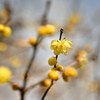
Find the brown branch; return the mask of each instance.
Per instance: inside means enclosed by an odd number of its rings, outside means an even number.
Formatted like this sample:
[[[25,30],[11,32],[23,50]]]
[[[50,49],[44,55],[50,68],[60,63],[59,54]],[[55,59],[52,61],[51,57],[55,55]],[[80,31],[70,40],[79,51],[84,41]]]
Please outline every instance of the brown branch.
[[[52,80],[51,84],[47,89],[42,97],[42,99],[40,100],[44,100],[44,99],[49,91],[53,85],[53,82],[55,81]]]
[[[42,18],[41,25],[44,25],[48,23],[47,20],[48,22],[47,18],[50,8],[51,4],[51,0],[47,0],[45,10]]]
[[[21,93],[21,100],[25,100],[24,99],[25,92],[24,91],[26,87],[27,81],[27,76],[29,72],[32,65],[33,60],[34,61],[36,54],[37,48],[37,44],[34,48],[33,56],[32,57],[26,70],[25,73],[23,84],[23,86],[20,91]]]

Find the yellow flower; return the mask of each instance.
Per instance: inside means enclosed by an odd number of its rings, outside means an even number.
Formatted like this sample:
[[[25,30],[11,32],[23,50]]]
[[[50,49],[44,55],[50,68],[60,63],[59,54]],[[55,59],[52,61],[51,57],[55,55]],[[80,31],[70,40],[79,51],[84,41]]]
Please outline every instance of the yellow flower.
[[[32,46],[33,44],[33,46],[37,44],[38,41],[37,40],[35,37],[31,37],[29,41]]]
[[[90,85],[88,87],[91,92],[99,92],[100,89],[99,84],[98,82],[91,82],[87,85]]]
[[[58,71],[63,71],[63,66],[61,65],[57,65],[56,68]]]
[[[78,56],[85,57],[87,56],[87,52],[84,50],[79,50],[77,54]]]
[[[78,24],[80,22],[80,18],[81,19],[79,14],[74,14],[70,17],[69,22],[69,23],[76,24]]]
[[[47,78],[48,79],[45,79],[42,83],[43,86],[48,87],[51,85],[51,79]]]
[[[51,35],[55,33],[56,31],[56,27],[53,25],[47,24],[46,26],[47,30],[47,34]]]
[[[59,72],[57,70],[53,69],[52,68],[48,74],[48,77],[51,79],[56,81],[57,80],[60,78]]]
[[[85,50],[81,50],[79,51],[78,51],[76,59],[78,63],[78,68],[84,69],[85,68],[85,64],[88,62],[87,53]]]
[[[53,50],[54,50],[54,54],[57,55],[61,54],[59,53],[64,53],[64,55],[67,55],[69,50],[70,52],[72,50],[72,46],[73,42],[70,40],[66,40],[66,39],[65,37],[62,41],[60,40],[53,40],[51,43],[50,49]]]
[[[46,24],[48,25],[41,26],[39,27],[38,32],[40,36],[43,36],[49,34],[47,35],[51,35],[55,33],[56,31],[56,27],[54,25]]]
[[[10,81],[12,76],[12,74],[10,70],[9,68],[8,70],[8,68],[4,66],[0,66],[0,84],[6,83]]]
[[[2,35],[7,38],[11,36],[12,31],[10,27],[6,26],[3,31]]]
[[[0,31],[1,33],[4,29],[5,28],[3,24],[0,24]]]
[[[6,43],[0,42],[0,52],[3,52],[7,50],[7,46]]]
[[[66,77],[73,77],[73,78],[77,77],[78,73],[77,73],[76,69],[70,66],[68,67],[64,70],[63,76],[64,75]]]
[[[57,63],[56,57],[50,57],[48,61],[48,64],[51,66],[58,64]]]
[[[13,58],[12,58],[10,62],[12,67],[16,67],[16,68],[21,66],[21,60],[19,58],[15,57]]]

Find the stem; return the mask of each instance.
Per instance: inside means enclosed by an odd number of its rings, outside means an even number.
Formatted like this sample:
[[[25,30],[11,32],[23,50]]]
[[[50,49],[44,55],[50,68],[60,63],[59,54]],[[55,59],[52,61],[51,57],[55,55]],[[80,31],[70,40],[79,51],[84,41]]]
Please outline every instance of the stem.
[[[61,40],[63,31],[62,27],[60,30],[60,35],[59,40]]]
[[[47,0],[45,10],[42,18],[41,25],[43,25],[47,24],[47,16],[49,12],[51,4],[51,0]]]
[[[55,81],[52,80],[51,84],[47,89],[42,97],[42,99],[40,100],[44,100],[47,94],[53,85],[53,82]],[[59,40],[61,40],[63,31],[62,27],[60,30],[60,35]],[[56,55],[56,61],[58,59],[58,55]],[[54,65],[54,68],[56,68],[56,65]]]
[[[24,90],[26,92],[30,90],[40,84],[42,83],[40,82],[44,82],[42,81],[44,80],[40,81],[30,86]]]
[[[48,92],[51,88],[53,85],[53,79],[51,83],[51,84],[47,89],[44,94],[41,100],[45,100],[44,99],[46,96]]]
[[[27,80],[27,76],[29,72],[32,65],[33,60],[34,61],[36,54],[37,48],[37,44],[34,48],[33,56],[32,57],[26,70],[25,73],[23,84],[23,86],[20,91],[21,93],[21,100],[24,100],[24,96],[25,94],[24,89],[26,88]]]

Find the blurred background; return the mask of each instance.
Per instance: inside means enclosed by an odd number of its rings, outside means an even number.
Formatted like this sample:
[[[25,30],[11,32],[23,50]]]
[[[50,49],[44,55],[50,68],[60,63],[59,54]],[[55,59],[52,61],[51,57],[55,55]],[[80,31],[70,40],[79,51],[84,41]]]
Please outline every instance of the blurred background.
[[[63,37],[69,37],[67,38],[73,41],[73,50],[66,55],[68,56],[60,55],[58,59],[59,64],[63,65],[65,67],[72,63],[74,61],[77,50],[88,48],[91,52],[88,53],[89,62],[86,64],[86,68],[83,70],[79,70],[79,74],[77,78],[72,80],[68,83],[64,82],[62,78],[54,84],[54,85],[49,92],[46,98],[46,100],[100,100],[100,84],[99,86],[100,80],[100,46],[99,47],[100,39],[100,0],[50,0],[50,7],[47,11],[46,19],[48,24],[52,24],[56,26],[57,28],[57,32],[53,35],[49,36],[49,35],[45,36],[39,45],[38,48],[35,59],[32,65],[32,67],[30,71],[28,83],[27,85],[33,84],[39,81],[45,77],[47,76],[48,71],[51,67],[48,65],[48,61],[49,57],[54,56],[53,52],[50,49],[50,44],[52,40],[57,39],[59,38],[59,34],[61,27],[62,29],[63,27],[64,31]],[[4,23],[11,27],[12,31],[12,33],[10,37],[9,38],[5,38],[0,35],[0,66],[6,66],[11,69],[11,70],[13,74],[12,78],[12,82],[18,82],[21,86],[23,78],[22,77],[25,70],[31,58],[33,49],[31,45],[29,43],[29,38],[33,36],[36,37],[38,36],[38,28],[41,24],[41,21],[43,17],[43,15],[46,9],[46,5],[48,0],[0,0],[0,24]],[[10,84],[1,84],[0,87],[0,100],[20,100],[20,96],[19,91],[13,91],[11,88]],[[26,100],[40,100],[46,88],[43,87],[39,85],[28,92],[25,96]],[[70,24],[70,19],[72,18],[76,18],[74,24],[75,25]]]

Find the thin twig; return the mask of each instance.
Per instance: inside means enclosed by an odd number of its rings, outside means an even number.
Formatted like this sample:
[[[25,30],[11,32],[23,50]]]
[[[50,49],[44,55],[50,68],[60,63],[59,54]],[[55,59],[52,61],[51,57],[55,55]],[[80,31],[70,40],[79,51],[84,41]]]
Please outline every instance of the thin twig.
[[[45,78],[40,81],[30,86],[24,90],[26,92],[30,90],[43,82],[46,78]]]
[[[29,72],[32,65],[33,60],[34,61],[36,54],[37,48],[37,44],[34,48],[33,56],[32,57],[26,70],[25,73],[23,84],[23,86],[20,92],[21,92],[21,100],[24,100],[24,96],[25,94],[24,89],[26,88],[27,80],[27,76]]]
[[[53,79],[51,83],[51,84],[47,89],[44,94],[41,100],[45,100],[44,99],[46,96],[48,92],[51,88],[53,85]]]
[[[47,0],[45,10],[42,18],[41,25],[44,25],[48,23],[47,20],[48,22],[47,18],[50,8],[51,4],[51,0]]]

